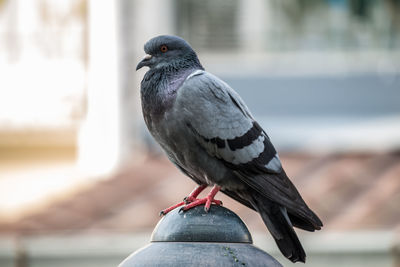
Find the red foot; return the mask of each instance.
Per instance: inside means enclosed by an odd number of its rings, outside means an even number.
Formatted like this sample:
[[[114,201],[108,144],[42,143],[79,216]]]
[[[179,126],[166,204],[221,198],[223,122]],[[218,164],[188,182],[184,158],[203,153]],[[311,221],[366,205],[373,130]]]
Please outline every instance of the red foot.
[[[198,195],[208,186],[206,185],[200,185],[194,189],[189,195],[190,196],[185,197],[183,201],[185,205],[196,200]]]
[[[183,201],[166,209],[162,210],[159,215],[161,215],[159,216],[165,215],[171,211],[176,208],[184,205],[196,200],[196,197],[208,186],[206,185],[199,185],[188,195],[190,196],[185,197]]]
[[[184,203],[183,201],[179,203],[163,210],[161,212],[160,210],[159,216],[161,216],[165,215],[176,208],[181,206],[185,205],[185,201]]]
[[[185,207],[181,207],[183,208],[181,209],[185,211],[200,205],[205,204],[205,205],[204,209],[207,213],[210,208],[211,204],[211,203],[215,203],[217,205],[222,205],[222,201],[218,200],[212,199],[207,196],[207,197],[200,199],[195,200],[195,201],[190,203],[190,204],[183,206]]]
[[[197,199],[197,196],[208,186],[204,185],[200,185],[191,192],[188,197],[185,197],[183,202],[181,202],[168,208],[163,210],[160,212],[160,216],[165,215],[169,212],[178,207],[183,206],[185,206],[181,209],[185,211],[190,209],[199,205],[205,204],[204,208],[207,213],[212,203],[214,203],[217,205],[222,205],[222,201],[213,199],[215,196],[220,189],[220,187],[215,185],[208,195],[205,198],[201,199]]]

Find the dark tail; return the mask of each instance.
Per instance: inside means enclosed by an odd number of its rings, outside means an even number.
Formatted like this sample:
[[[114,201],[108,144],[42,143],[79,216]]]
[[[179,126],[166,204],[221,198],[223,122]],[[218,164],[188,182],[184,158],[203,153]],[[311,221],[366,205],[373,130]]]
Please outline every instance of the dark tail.
[[[293,226],[290,220],[287,212],[285,208],[263,197],[256,193],[253,193],[251,203],[255,209],[259,212],[264,222],[274,239],[282,254],[287,258],[293,262],[305,262],[306,255],[304,250],[293,228]]]

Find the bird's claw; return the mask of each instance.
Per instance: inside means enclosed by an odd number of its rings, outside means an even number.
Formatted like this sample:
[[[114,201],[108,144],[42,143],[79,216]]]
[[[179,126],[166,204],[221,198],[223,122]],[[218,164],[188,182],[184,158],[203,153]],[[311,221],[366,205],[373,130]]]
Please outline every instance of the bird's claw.
[[[224,203],[220,200],[217,200],[213,199],[212,202],[217,205],[222,206],[223,204]]]
[[[177,204],[170,207],[161,211],[159,214],[161,216],[165,215],[176,208],[184,205],[184,202],[179,202],[181,203],[177,203]]]
[[[205,212],[209,213],[208,212],[211,206],[211,203],[214,203],[216,205],[221,206],[223,205],[222,201],[218,200],[212,199],[210,203],[207,201],[204,208]]]
[[[190,196],[188,196],[184,198],[183,201],[185,204],[186,205],[193,202],[197,200],[197,198]]]
[[[183,201],[185,204],[189,204],[190,203],[189,198],[190,197],[185,197],[183,200]]]

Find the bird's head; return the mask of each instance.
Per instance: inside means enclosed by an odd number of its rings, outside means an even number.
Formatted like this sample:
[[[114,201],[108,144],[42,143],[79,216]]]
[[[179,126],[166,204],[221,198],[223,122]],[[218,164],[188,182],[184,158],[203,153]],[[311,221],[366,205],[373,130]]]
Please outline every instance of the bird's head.
[[[166,35],[162,35],[153,38],[147,42],[144,46],[144,51],[146,52],[146,56],[139,63],[136,68],[136,71],[145,66],[149,67],[150,69],[165,68],[181,69],[184,68],[194,68],[203,69],[198,59],[196,54],[189,44],[183,39],[179,37],[175,36]]]

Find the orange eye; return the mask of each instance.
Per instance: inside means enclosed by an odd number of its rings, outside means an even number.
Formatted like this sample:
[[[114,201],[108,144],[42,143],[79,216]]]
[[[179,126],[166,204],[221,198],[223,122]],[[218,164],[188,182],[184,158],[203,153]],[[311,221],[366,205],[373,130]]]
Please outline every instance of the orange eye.
[[[160,47],[160,51],[164,53],[168,51],[168,47],[165,45],[161,45]]]

